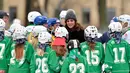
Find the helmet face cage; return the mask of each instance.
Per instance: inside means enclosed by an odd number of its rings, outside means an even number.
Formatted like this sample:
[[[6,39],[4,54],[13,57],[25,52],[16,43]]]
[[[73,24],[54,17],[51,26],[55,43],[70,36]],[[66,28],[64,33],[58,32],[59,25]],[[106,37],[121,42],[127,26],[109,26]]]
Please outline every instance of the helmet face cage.
[[[112,38],[114,38],[116,43],[119,44],[121,40],[122,36],[121,32],[114,32],[114,37]]]
[[[111,29],[108,29],[108,34],[109,32],[108,36],[111,38],[113,38],[115,36],[114,31],[113,33]]]
[[[96,27],[94,26],[88,26],[85,30],[84,37],[86,41],[91,42],[95,42],[98,37],[98,31]]]
[[[108,25],[109,31],[108,30],[110,38],[114,38],[116,34],[114,33],[119,32],[123,31],[122,30],[122,26],[121,23],[117,22],[114,22],[110,23],[109,27]]]

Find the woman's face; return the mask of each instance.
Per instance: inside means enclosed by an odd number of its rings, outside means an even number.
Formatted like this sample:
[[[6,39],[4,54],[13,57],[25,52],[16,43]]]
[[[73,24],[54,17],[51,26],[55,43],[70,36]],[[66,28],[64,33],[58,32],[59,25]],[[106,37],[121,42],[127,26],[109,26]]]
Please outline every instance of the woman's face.
[[[67,21],[67,25],[69,28],[73,28],[75,24],[75,20],[71,19],[68,19]]]

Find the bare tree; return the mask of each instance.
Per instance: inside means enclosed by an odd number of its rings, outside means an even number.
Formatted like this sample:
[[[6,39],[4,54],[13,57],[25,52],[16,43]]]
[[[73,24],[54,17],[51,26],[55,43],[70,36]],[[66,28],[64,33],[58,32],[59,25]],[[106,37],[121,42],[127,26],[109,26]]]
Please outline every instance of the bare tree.
[[[38,1],[39,0],[26,0],[26,16],[25,14],[26,24],[28,22],[27,19],[28,13],[31,11],[35,10],[41,12],[40,10],[40,6],[38,5],[40,5]]]
[[[106,10],[106,0],[98,0],[98,8],[99,14],[100,26],[104,27],[107,23],[106,17],[107,19]]]
[[[0,0],[0,10],[4,9],[3,8],[3,0]]]

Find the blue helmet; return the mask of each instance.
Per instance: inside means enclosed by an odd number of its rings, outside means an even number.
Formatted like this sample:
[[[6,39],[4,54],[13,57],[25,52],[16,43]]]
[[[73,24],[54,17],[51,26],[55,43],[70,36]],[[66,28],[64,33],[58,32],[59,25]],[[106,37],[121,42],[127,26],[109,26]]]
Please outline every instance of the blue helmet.
[[[110,23],[114,22],[118,22],[118,17],[113,17],[111,21],[110,22]]]
[[[34,21],[34,24],[37,25],[42,25],[47,23],[47,17],[45,16],[37,16]]]
[[[49,27],[52,26],[54,26],[54,24],[57,24],[57,18],[50,18],[50,20],[49,18],[47,22]]]

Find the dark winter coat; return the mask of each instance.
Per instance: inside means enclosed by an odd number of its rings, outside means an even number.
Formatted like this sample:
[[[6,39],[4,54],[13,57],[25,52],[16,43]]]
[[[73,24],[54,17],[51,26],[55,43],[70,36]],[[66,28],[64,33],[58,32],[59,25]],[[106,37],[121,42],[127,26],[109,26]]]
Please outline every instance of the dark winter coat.
[[[67,25],[65,26],[69,33],[69,37],[68,41],[72,39],[76,39],[79,40],[80,43],[85,41],[84,36],[84,29],[78,28],[74,28],[70,29]]]
[[[103,34],[99,39],[98,37],[97,41],[102,43],[102,44],[106,43],[110,40],[109,33],[110,32],[107,32],[103,33]]]

